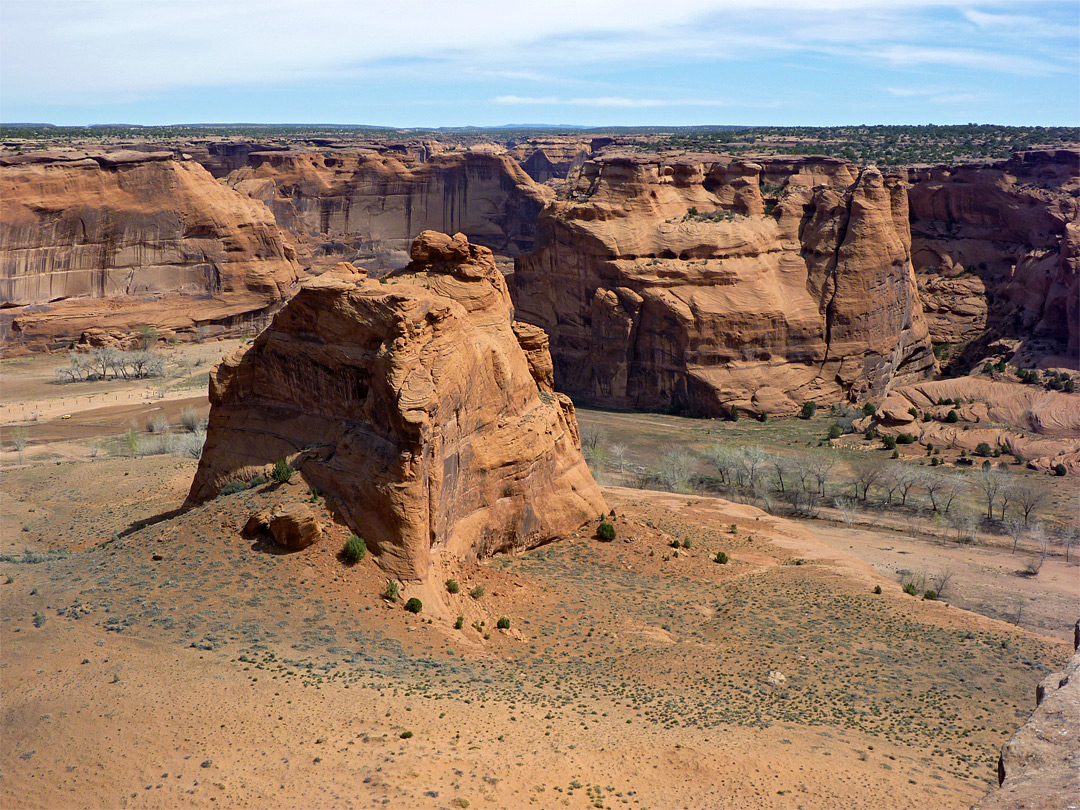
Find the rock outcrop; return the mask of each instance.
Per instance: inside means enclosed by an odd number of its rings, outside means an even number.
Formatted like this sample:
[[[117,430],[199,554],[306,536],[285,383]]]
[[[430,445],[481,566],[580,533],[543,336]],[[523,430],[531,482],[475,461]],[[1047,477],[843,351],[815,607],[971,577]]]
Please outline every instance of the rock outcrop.
[[[686,156],[675,159],[611,156],[588,161],[577,176],[566,199],[549,206],[541,217],[536,251],[517,260],[511,287],[519,317],[548,332],[558,388],[586,401],[614,407],[681,410],[700,415],[720,415],[734,407],[745,412],[792,413],[802,401],[879,393],[896,381],[915,380],[935,367],[911,266],[905,185],[901,179],[830,158],[771,159],[756,163],[711,156]]]
[[[992,449],[1024,458],[1033,469],[1047,471],[1062,463],[1070,473],[1080,473],[1080,395],[1044,390],[1037,386],[971,377],[928,381],[898,387],[888,393],[873,416],[856,422],[856,430],[872,428],[885,435],[912,434],[920,443],[972,452],[985,442]],[[957,422],[946,421],[950,411],[956,411]],[[942,400],[950,401],[949,405],[937,405]]]
[[[1080,152],[1073,150],[1019,152],[1008,160],[989,163],[912,169],[908,172],[913,261],[932,339],[961,349],[974,342],[975,361],[988,343],[1001,338],[1019,338],[1019,360],[1027,366],[1057,354],[1069,357],[1063,364],[1074,367],[1080,352]]]
[[[604,511],[603,499],[582,457],[572,402],[551,389],[551,366],[540,330],[514,323],[508,291],[488,249],[470,244],[464,236],[424,232],[411,247],[412,262],[379,282],[345,264],[307,283],[253,343],[226,357],[211,374],[211,409],[206,446],[188,498],[193,504],[215,496],[230,479],[249,479],[279,459],[287,458],[370,547],[385,571],[403,579],[424,579],[435,556],[452,569],[455,560],[483,557],[502,550],[531,547],[558,538]]]
[[[1052,674],[1041,682],[1036,690],[1036,709],[1004,746],[999,759],[998,771],[999,787],[973,806],[972,810],[1042,810],[1046,808],[1063,809],[1080,807],[1080,622],[1074,629],[1074,646],[1077,650],[1062,672]]]
[[[290,550],[301,550],[320,541],[323,536],[324,528],[313,510],[304,503],[280,503],[251,516],[244,529],[245,533],[252,534],[267,530],[278,544]]]
[[[264,318],[288,296],[299,274],[292,250],[266,207],[218,183],[196,162],[175,157],[172,152],[131,152],[103,153],[40,153],[0,160],[0,306],[4,307],[5,337],[18,344],[38,349],[78,341],[89,329],[105,336],[123,336],[146,324],[174,332],[193,331],[200,325],[235,326]]]
[[[611,138],[596,138],[586,139],[574,136],[550,136],[507,143],[508,151],[531,178],[538,182],[543,183],[553,179],[565,179],[572,170],[578,169],[592,155],[594,150],[611,142]]]
[[[373,268],[390,268],[406,262],[410,243],[423,230],[464,233],[473,243],[485,245],[501,255],[512,256],[532,248],[538,214],[553,192],[535,183],[503,149],[494,147],[425,155],[421,162],[389,149],[381,153],[370,150],[251,152],[246,166],[226,178],[231,186],[269,205],[280,225],[294,234],[303,263],[324,269],[341,260],[360,261]]]

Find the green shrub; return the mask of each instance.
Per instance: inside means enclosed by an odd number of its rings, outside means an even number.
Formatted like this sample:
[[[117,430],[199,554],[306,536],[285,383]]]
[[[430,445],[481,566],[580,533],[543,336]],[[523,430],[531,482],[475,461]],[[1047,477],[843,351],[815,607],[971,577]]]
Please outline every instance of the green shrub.
[[[874,415],[876,411],[876,406],[872,403],[868,402],[863,405],[862,412],[865,416],[870,416]]]
[[[950,409],[947,414],[944,421],[950,424],[956,424],[959,420],[959,415],[957,411]]]
[[[987,457],[991,455],[992,451],[990,445],[986,442],[980,442],[977,446],[975,450],[975,454],[981,457]]]
[[[843,430],[839,424],[835,423],[829,427],[828,432],[828,438],[831,440],[837,439],[843,435]]]
[[[1053,471],[1056,476],[1060,477],[1064,477],[1067,473],[1067,469],[1063,463],[1058,463],[1053,467]]]
[[[232,480],[223,487],[220,493],[221,496],[225,496],[232,495],[247,489],[247,487],[245,483],[239,480]]]
[[[882,441],[883,445],[886,450],[895,450],[897,445],[897,441],[894,437],[886,435],[882,437]]]
[[[396,602],[400,591],[400,587],[397,581],[393,580],[387,580],[384,590],[384,598],[392,602]]]
[[[938,592],[934,590],[930,589],[923,592],[923,599],[931,601],[937,600],[938,596]]]
[[[912,434],[908,433],[900,433],[896,438],[897,445],[898,444],[906,445],[915,443],[915,438]]]
[[[899,451],[894,449],[890,457],[892,459],[898,459],[899,457]]]
[[[402,739],[409,739],[413,737],[413,732],[408,730],[403,732],[398,736]]]
[[[800,412],[799,418],[806,420],[810,419],[815,415],[817,408],[816,402],[812,401],[809,401],[804,403]]]
[[[497,622],[497,629],[510,629],[510,620],[505,617],[500,617]]]
[[[343,553],[344,560],[349,564],[355,564],[361,561],[364,557],[366,553],[366,545],[363,540],[354,534],[351,534],[344,544]]]
[[[875,429],[871,427],[866,430],[864,434],[864,440],[872,440],[877,438],[877,433]]]
[[[464,617],[459,615],[455,621],[454,628],[458,630],[462,630],[464,623]]]
[[[669,546],[672,548],[676,549],[680,548],[680,541],[676,539],[674,539],[670,541]]]
[[[873,590],[873,593],[879,595],[882,593],[882,589],[880,585],[876,585]]]
[[[486,592],[484,587],[481,585],[476,585],[469,593],[470,597],[474,599],[474,600],[478,600],[484,596]]]
[[[35,612],[33,616],[33,623],[36,628],[42,627],[46,622],[46,617],[43,613],[39,612]]]
[[[908,413],[914,418],[918,418],[918,410],[914,407],[912,407],[908,409]]]
[[[409,612],[416,614],[420,613],[422,609],[422,604],[421,600],[415,597],[411,597],[405,604],[405,609]]]
[[[604,520],[600,524],[597,530],[597,535],[600,540],[607,542],[613,541],[616,537],[616,530],[613,524]]]
[[[253,489],[266,483],[266,478],[261,475],[257,475],[251,479],[248,484],[248,489]]]
[[[727,564],[729,559],[727,554],[722,551],[718,551],[714,557],[714,561],[719,564]]]
[[[903,591],[908,594],[914,596],[918,596],[918,588],[914,584],[910,582],[903,585]]]
[[[271,475],[273,479],[279,483],[285,483],[289,482],[295,470],[289,463],[284,460],[278,460],[275,464]]]
[[[768,417],[766,413],[763,411],[758,414],[757,419],[759,422],[763,423],[767,422]]]
[[[455,594],[459,593],[460,589],[459,583],[455,580],[451,578],[451,579],[446,580],[445,585],[447,591],[451,594]]]
[[[685,549],[690,549],[692,545],[692,542],[690,538],[687,537],[682,540],[682,547]]]

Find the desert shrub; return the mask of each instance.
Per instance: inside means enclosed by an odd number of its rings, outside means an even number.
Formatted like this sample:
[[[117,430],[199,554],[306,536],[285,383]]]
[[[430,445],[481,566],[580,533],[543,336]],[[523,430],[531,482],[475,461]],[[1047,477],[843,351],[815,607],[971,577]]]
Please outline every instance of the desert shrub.
[[[864,434],[864,440],[872,440],[877,438],[877,433],[875,429],[871,427],[866,430]]]
[[[221,490],[220,495],[225,496],[232,495],[244,491],[247,487],[243,481],[237,480],[232,480],[225,485]]]
[[[932,589],[929,589],[923,592],[923,599],[926,600],[933,601],[938,599],[938,592]]]
[[[205,421],[192,406],[183,410],[180,417],[183,428],[189,432],[193,433],[205,428]]]
[[[766,412],[762,411],[757,416],[757,420],[762,423],[767,422],[768,416]]]
[[[458,630],[462,630],[464,623],[464,616],[457,616],[454,624],[454,628]]]
[[[718,551],[714,558],[714,562],[721,564],[727,564],[729,559],[727,554],[722,551]]]
[[[342,554],[346,563],[351,564],[355,564],[361,561],[364,557],[366,553],[366,544],[361,538],[354,534],[350,534],[344,545]]]
[[[285,483],[289,482],[295,470],[286,460],[278,460],[274,466],[271,475],[274,480],[280,483]]]
[[[862,412],[864,416],[872,416],[876,411],[876,407],[873,403],[867,402],[862,406]]]
[[[690,549],[692,545],[692,541],[688,536],[682,540],[682,547],[685,549]]]
[[[250,480],[248,485],[249,489],[253,489],[266,483],[266,478],[261,475],[256,475]]]
[[[384,598],[392,602],[396,602],[400,591],[400,587],[397,581],[390,579],[392,580],[387,580],[384,590]]]
[[[176,437],[173,443],[173,454],[185,458],[200,458],[206,437],[206,433],[200,430],[192,433],[186,434]]]
[[[409,739],[413,737],[413,732],[408,730],[403,732],[398,736],[402,739]]]
[[[46,622],[46,617],[43,613],[39,612],[35,612],[33,616],[33,623],[35,627],[39,628],[43,626]]]
[[[898,459],[899,457],[899,451],[894,449],[890,457],[892,459]]]
[[[680,541],[676,539],[674,539],[670,541],[669,546],[672,548],[676,549],[680,548]]]
[[[451,578],[451,579],[446,580],[445,585],[447,591],[451,594],[455,594],[459,593],[460,589],[459,583],[455,580]]]
[[[839,424],[835,423],[829,427],[828,432],[828,438],[831,440],[836,439],[842,436],[843,430]]]
[[[882,593],[882,589],[880,585],[876,585],[873,590],[873,594],[879,595]]]
[[[987,457],[991,455],[992,451],[990,445],[986,442],[980,442],[977,446],[975,450],[975,454],[982,457]]]
[[[420,613],[422,609],[422,604],[421,600],[415,597],[411,597],[405,604],[405,609],[410,612],[416,614]]]
[[[497,629],[510,629],[510,620],[506,617],[500,617],[497,622]]]
[[[909,595],[918,596],[918,589],[913,583],[909,582],[903,585],[903,591]]]
[[[613,524],[604,520],[600,524],[597,530],[597,535],[600,540],[607,542],[613,541],[616,537],[616,530]]]
[[[169,427],[168,419],[162,414],[156,414],[149,419],[147,423],[147,432],[154,434],[158,434],[166,432]]]
[[[897,445],[897,441],[895,437],[889,436],[887,435],[882,437],[882,441],[883,445],[886,450],[895,450]]]
[[[1053,467],[1053,471],[1056,476],[1061,477],[1065,476],[1067,473],[1067,469],[1063,463],[1058,463]]]
[[[811,418],[815,415],[817,408],[816,402],[812,401],[809,401],[804,403],[798,417],[805,420]]]
[[[906,445],[915,443],[915,438],[912,434],[908,433],[900,433],[896,438],[897,444],[901,444]]]
[[[912,407],[908,409],[908,413],[914,418],[918,418],[918,410],[914,407]]]
[[[469,591],[469,596],[475,600],[478,600],[484,596],[486,592],[485,588],[481,585],[478,585]]]
[[[953,409],[950,409],[947,414],[944,421],[947,423],[952,424],[959,422],[959,416],[958,412]]]

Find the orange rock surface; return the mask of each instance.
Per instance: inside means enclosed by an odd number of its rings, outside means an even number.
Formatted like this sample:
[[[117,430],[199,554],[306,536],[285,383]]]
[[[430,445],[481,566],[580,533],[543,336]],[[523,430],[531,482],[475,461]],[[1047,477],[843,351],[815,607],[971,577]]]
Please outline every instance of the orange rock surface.
[[[519,317],[548,331],[559,389],[592,402],[619,407],[685,410],[715,416],[735,407],[745,412],[792,413],[802,401],[878,392],[895,380],[916,379],[935,367],[911,266],[905,185],[899,178],[830,158],[771,159],[756,163],[711,156],[654,157],[610,156],[586,162],[568,196],[543,212],[535,252],[518,259],[511,283]]]
[[[603,499],[582,457],[572,402],[551,390],[550,363],[538,330],[525,326],[515,329],[508,291],[489,250],[470,244],[464,236],[424,232],[411,247],[412,262],[380,284],[345,263],[305,285],[253,344],[227,356],[211,375],[211,412],[205,449],[188,498],[195,503],[215,496],[229,480],[251,478],[279,459],[287,458],[370,547],[385,571],[403,579],[424,579],[435,556],[444,568],[503,550],[532,547],[564,535],[605,510]]]
[[[262,318],[289,295],[299,273],[292,250],[266,207],[218,183],[199,163],[175,157],[172,153],[117,152],[108,154],[42,153],[0,161],[0,299],[6,308],[6,335],[12,343],[38,349],[78,340],[89,329],[106,339],[130,333],[147,324],[169,331],[193,331],[198,325],[232,325]]]

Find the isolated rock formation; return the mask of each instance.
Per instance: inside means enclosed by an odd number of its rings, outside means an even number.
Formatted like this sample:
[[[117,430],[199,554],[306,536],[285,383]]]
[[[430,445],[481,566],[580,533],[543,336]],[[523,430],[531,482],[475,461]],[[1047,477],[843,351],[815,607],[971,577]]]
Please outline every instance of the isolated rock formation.
[[[933,342],[965,345],[976,341],[976,353],[989,342],[1004,337],[1021,338],[1020,357],[1031,363],[1054,353],[1072,358],[1066,364],[1074,367],[1080,350],[1080,152],[1074,150],[1020,152],[1008,160],[991,163],[912,169],[908,172],[913,261]]]
[[[386,572],[405,579],[424,579],[436,554],[446,561],[483,557],[502,550],[531,547],[558,538],[604,511],[604,501],[582,457],[572,402],[551,389],[551,364],[538,329],[514,324],[509,294],[489,250],[469,243],[464,236],[425,232],[412,244],[412,262],[379,283],[344,263],[304,286],[253,344],[228,355],[211,374],[211,409],[206,446],[188,498],[191,503],[213,498],[229,480],[251,478],[279,459],[288,458],[371,549]]]
[[[611,138],[582,138],[574,136],[552,136],[507,143],[508,151],[532,179],[541,183],[554,179],[563,179],[573,170],[578,168],[592,155],[593,151],[610,142]]]
[[[88,329],[117,337],[149,324],[170,331],[193,331],[200,325],[234,326],[264,317],[286,298],[299,273],[293,253],[266,207],[218,183],[197,162],[177,158],[170,152],[120,152],[105,154],[68,153],[37,153],[0,160],[0,303],[10,330],[4,333],[12,342],[38,349],[79,340]]]
[[[792,413],[805,401],[882,392],[892,382],[917,379],[935,366],[911,267],[905,184],[898,178],[832,158],[771,159],[756,163],[713,156],[666,158],[615,155],[586,162],[566,198],[552,205],[542,215],[535,252],[519,258],[510,284],[519,317],[544,329],[550,336],[557,386],[577,398],[614,407],[681,410],[700,415],[721,415],[734,407],[748,413]]]
[[[452,233],[461,231],[473,242],[510,256],[532,248],[538,214],[553,192],[535,183],[500,147],[426,155],[422,163],[389,151],[302,151],[249,153],[246,166],[227,177],[231,186],[268,204],[280,225],[294,234],[304,263],[326,268],[340,260],[363,261],[373,267],[394,267],[406,262],[409,245],[420,231],[431,229]]]
[[[1042,680],[1036,691],[1036,709],[1004,746],[999,759],[998,772],[999,786],[974,806],[971,810],[1041,810],[1045,808],[1071,808],[1080,805],[1080,622],[1074,629],[1074,646],[1077,650],[1062,672],[1055,673]]]
[[[325,530],[313,509],[302,503],[279,503],[267,509],[262,510],[251,516],[244,529],[245,533],[253,534],[267,529],[278,544],[291,550],[301,550],[321,540]]]

